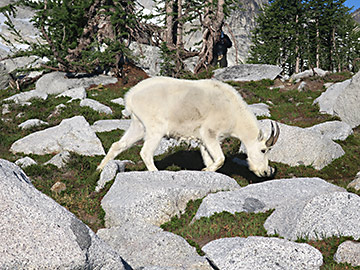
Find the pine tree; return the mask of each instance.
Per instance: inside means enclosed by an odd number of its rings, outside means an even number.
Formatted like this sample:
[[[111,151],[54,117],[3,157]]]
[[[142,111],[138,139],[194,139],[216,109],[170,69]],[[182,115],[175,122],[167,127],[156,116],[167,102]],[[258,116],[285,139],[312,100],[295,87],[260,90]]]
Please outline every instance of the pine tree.
[[[304,32],[303,29],[304,24],[303,5],[302,0],[272,0],[264,9],[257,19],[258,26],[254,29],[252,39],[253,45],[250,51],[251,56],[248,61],[251,63],[260,63],[278,65],[285,69],[286,71],[291,73],[299,69],[300,61],[300,54],[303,47]]]
[[[286,73],[300,72],[300,70],[317,67],[332,71],[341,70],[345,68],[351,67],[353,59],[359,57],[360,53],[358,47],[358,33],[356,30],[356,24],[350,14],[350,10],[344,6],[344,0],[272,0],[261,15],[257,19],[258,25],[254,31],[252,40],[254,45],[251,48],[249,60],[250,63],[264,63],[278,65],[282,67]]]

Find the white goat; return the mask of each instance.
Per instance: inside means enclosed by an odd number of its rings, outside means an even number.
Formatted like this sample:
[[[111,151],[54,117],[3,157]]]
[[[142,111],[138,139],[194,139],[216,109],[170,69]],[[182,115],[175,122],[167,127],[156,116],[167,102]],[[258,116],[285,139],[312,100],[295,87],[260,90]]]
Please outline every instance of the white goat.
[[[249,168],[258,176],[270,176],[275,171],[268,164],[267,153],[270,147],[274,145],[279,135],[279,129],[278,125],[274,128],[273,123],[270,137],[266,139],[260,129],[256,118],[236,90],[229,85],[215,80],[184,80],[165,77],[154,77],[142,81],[132,88],[125,96],[126,109],[131,115],[131,124],[129,128],[118,142],[113,143],[108,153],[97,169],[102,170],[108,161],[113,159],[120,153],[130,147],[139,140],[144,139],[144,143],[140,155],[149,171],[157,171],[153,159],[153,155],[163,137],[171,137],[184,140],[196,139],[201,143],[200,150],[205,166],[204,171],[215,171],[223,165],[225,158],[220,145],[223,138],[230,137],[235,137],[243,142],[247,150]]]

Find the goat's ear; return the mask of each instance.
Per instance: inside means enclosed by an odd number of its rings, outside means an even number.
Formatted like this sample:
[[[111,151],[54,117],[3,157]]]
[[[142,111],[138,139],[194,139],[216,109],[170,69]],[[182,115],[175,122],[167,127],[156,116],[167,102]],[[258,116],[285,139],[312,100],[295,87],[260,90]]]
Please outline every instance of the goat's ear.
[[[264,135],[262,131],[263,130],[260,130],[258,136],[258,141],[260,141],[264,140]]]

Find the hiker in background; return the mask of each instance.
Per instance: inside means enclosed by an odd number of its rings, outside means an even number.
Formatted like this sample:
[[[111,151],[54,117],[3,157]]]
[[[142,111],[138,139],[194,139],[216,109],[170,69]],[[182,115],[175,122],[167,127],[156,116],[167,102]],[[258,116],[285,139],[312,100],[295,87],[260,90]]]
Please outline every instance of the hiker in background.
[[[220,34],[220,38],[218,42],[215,45],[213,51],[213,59],[211,64],[214,66],[216,66],[219,64],[220,67],[227,67],[227,52],[228,48],[232,47],[232,43],[229,37],[221,30]]]

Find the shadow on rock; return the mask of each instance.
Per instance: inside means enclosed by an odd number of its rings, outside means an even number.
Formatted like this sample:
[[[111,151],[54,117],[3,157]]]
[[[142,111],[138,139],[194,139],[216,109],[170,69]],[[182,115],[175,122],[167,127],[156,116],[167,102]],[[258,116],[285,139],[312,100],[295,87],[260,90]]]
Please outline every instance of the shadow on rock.
[[[156,167],[160,170],[165,170],[171,166],[176,166],[183,170],[192,170],[199,171],[204,168],[203,160],[199,151],[191,150],[193,151],[179,151],[166,157],[159,161],[155,161]],[[257,177],[253,172],[248,169],[246,160],[247,156],[244,154],[237,154],[235,155],[230,155],[226,157],[224,164],[217,172],[224,174],[231,177],[238,176],[246,179],[250,183],[258,183],[273,179],[274,179],[276,173],[271,177]],[[236,162],[233,161],[236,160]]]

